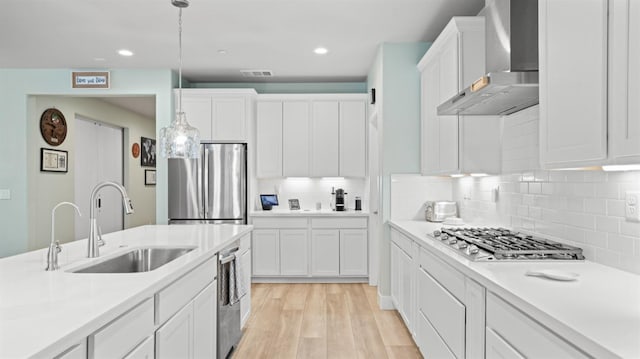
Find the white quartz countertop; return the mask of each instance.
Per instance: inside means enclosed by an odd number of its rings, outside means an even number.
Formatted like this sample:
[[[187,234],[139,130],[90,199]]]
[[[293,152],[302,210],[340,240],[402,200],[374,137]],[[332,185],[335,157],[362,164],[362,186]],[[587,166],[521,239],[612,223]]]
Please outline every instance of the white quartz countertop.
[[[390,225],[421,243],[446,262],[506,300],[537,321],[595,357],[640,358],[640,276],[586,260],[571,262],[473,262],[462,257],[441,243],[428,238],[427,234],[441,228],[442,224],[417,221],[389,221]],[[537,277],[524,276],[527,270],[541,270],[543,269],[560,270],[579,274],[578,280],[569,282],[556,281]]]
[[[320,216],[345,217],[368,217],[369,215],[368,211],[356,211],[352,209],[344,211],[333,211],[329,209],[320,210],[310,209],[293,210],[285,209],[274,209],[267,211],[254,211],[249,214],[250,217],[284,217],[288,216],[297,217]]]
[[[0,358],[53,357],[86,337],[170,283],[213,256],[222,249],[252,230],[252,226],[230,225],[148,225],[103,235],[106,245],[100,248],[100,258],[86,259],[87,239],[64,244],[60,257],[60,271],[45,272],[47,248],[6,258],[0,260]],[[85,266],[91,262],[103,260],[135,248],[149,246],[196,247],[192,251],[153,271],[141,273],[109,274],[69,273],[72,269]]]

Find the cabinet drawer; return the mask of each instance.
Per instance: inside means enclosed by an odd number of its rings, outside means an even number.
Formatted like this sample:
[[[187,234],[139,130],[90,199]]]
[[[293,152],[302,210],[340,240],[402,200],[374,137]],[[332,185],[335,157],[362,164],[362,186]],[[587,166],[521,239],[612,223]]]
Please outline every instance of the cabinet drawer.
[[[167,320],[190,301],[205,287],[213,280],[217,272],[217,258],[215,256],[160,291],[155,295],[156,311],[156,324],[160,325]]]
[[[532,319],[492,293],[487,294],[486,324],[487,328],[492,330],[500,337],[524,357],[539,358],[587,358],[587,356],[555,334],[542,326]],[[487,333],[491,332],[487,329]]]
[[[308,217],[296,218],[281,218],[271,217],[267,218],[255,217],[252,219],[254,228],[267,228],[271,229],[290,228],[307,228],[308,224]]]
[[[154,329],[154,305],[153,300],[149,298],[95,333],[89,336],[89,356],[96,359],[103,358],[109,359],[122,357],[133,349],[148,336],[152,334]]]
[[[421,313],[419,313],[416,325],[416,339],[418,347],[425,358],[450,359],[456,359],[456,358],[427,320]]]
[[[311,227],[320,229],[325,228],[367,228],[367,218],[363,217],[349,218],[327,218],[324,217],[320,218],[311,218]]]
[[[123,359],[154,359],[154,336],[150,336],[146,339],[131,352]]]
[[[444,287],[459,300],[463,301],[465,292],[465,279],[464,275],[445,263],[427,250],[421,247],[420,252],[420,266],[426,270],[438,283]]]
[[[407,237],[398,231],[394,229],[391,229],[390,238],[391,236],[391,241],[397,244],[405,253],[411,257],[413,257],[412,245],[412,241]]]
[[[449,348],[457,358],[464,358],[465,350],[465,306],[427,273],[422,268],[418,273],[418,306],[419,310],[426,318]]]
[[[55,359],[87,359],[87,342],[86,338],[79,343],[71,347],[61,354],[53,358]]]
[[[524,359],[524,357],[508,343],[490,328],[486,328],[486,359],[500,359],[505,358]]]

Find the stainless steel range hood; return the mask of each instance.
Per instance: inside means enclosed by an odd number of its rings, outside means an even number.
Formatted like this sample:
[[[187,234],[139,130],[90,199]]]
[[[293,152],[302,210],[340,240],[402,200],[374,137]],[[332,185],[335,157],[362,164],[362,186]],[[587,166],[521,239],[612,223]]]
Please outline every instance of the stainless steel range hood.
[[[476,81],[469,87],[437,107],[438,115],[507,115],[537,104],[539,96],[538,89],[538,0],[489,0],[483,12],[486,18],[485,43],[486,48],[485,63],[487,74]]]

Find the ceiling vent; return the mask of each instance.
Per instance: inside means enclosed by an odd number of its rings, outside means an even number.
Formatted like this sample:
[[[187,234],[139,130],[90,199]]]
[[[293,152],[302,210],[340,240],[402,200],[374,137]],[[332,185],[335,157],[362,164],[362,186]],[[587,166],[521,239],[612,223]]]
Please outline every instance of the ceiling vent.
[[[272,71],[270,70],[240,70],[240,71],[243,76],[243,77],[258,78],[272,77],[274,76]]]

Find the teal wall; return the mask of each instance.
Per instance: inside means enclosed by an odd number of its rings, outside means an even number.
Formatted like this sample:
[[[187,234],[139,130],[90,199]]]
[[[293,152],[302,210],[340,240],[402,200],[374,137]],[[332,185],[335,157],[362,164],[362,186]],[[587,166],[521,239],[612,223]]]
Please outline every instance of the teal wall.
[[[367,93],[367,87],[365,82],[317,82],[295,83],[276,83],[254,82],[240,83],[242,82],[227,83],[207,82],[205,83],[190,83],[188,87],[195,88],[254,88],[259,94],[300,93]]]
[[[380,258],[379,267],[379,293],[384,296],[390,295],[389,263],[389,227],[383,224],[390,218],[390,174],[407,173],[420,173],[421,128],[420,109],[420,73],[417,68],[417,64],[431,45],[430,43],[383,43],[380,48],[369,73],[367,88],[376,88],[377,103],[375,108],[378,113],[380,144],[382,194],[380,206],[383,226],[379,230],[381,237],[379,245]]]
[[[0,200],[0,257],[16,254],[28,250],[28,228],[27,224],[28,206],[27,166],[40,166],[27,161],[27,121],[39,121],[39,115],[28,109],[29,95],[107,96],[112,95],[152,95],[156,97],[156,131],[170,123],[173,111],[172,89],[177,84],[176,77],[171,70],[110,70],[111,89],[71,89],[71,69],[0,69],[0,151],[3,155],[0,170],[0,189],[11,189],[11,200]],[[157,223],[167,223],[167,188],[166,161],[158,160],[157,165],[157,210],[156,217]]]

